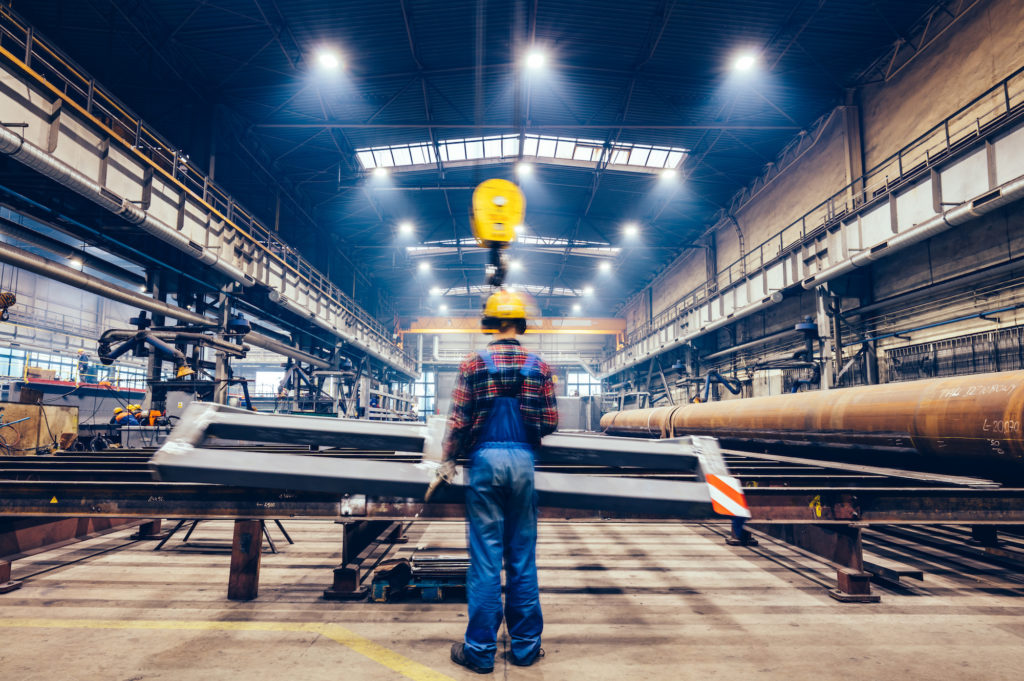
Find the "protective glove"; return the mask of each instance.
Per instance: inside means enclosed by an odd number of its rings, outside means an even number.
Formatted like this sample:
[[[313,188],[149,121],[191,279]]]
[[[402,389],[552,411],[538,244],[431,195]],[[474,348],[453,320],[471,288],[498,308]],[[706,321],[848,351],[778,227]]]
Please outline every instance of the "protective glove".
[[[443,484],[449,484],[454,480],[456,473],[455,460],[449,459],[442,461],[435,474],[434,478],[431,482],[424,497],[424,501],[428,502],[435,491],[439,487]]]

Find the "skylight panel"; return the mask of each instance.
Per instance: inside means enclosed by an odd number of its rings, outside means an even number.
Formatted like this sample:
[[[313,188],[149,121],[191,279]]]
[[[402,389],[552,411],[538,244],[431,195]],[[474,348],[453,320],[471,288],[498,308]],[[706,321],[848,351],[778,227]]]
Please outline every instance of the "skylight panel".
[[[600,140],[525,134],[521,144],[519,135],[509,134],[438,141],[436,148],[429,142],[356,149],[356,157],[364,169],[371,170],[378,167],[415,169],[436,163],[438,158],[444,163],[506,162],[524,157],[541,159],[548,163],[568,165],[597,165],[605,158],[607,148],[609,165],[616,169],[637,172],[650,172],[678,168],[686,158],[687,150],[683,148],[624,143],[618,143],[610,148]]]
[[[392,150],[393,159],[395,167],[396,166],[412,165],[412,161],[410,151],[408,147],[397,147]]]
[[[666,149],[653,148],[648,157],[646,165],[650,167],[664,168],[666,164],[668,153],[670,152]]]

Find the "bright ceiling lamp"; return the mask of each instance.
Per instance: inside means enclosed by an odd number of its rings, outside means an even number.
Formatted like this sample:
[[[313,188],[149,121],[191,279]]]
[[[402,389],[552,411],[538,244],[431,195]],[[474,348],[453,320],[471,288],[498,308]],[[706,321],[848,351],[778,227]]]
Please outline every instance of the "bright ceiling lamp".
[[[518,271],[522,270],[522,262],[518,260],[512,260],[508,263],[510,271]]]
[[[373,175],[378,178],[386,178],[389,173],[388,169],[385,167],[377,167],[373,169]]]
[[[599,264],[599,270],[605,273],[610,272],[612,268],[612,264],[611,261],[605,260]]]
[[[635,222],[627,222],[623,228],[623,232],[626,237],[636,237],[639,231],[639,225]]]
[[[578,303],[572,305],[572,312],[576,314],[579,314],[582,310],[582,306]]]
[[[757,65],[757,56],[747,53],[739,56],[733,61],[733,69],[738,72],[749,72]]]
[[[342,60],[336,52],[328,49],[322,49],[317,55],[317,62],[320,67],[325,70],[332,71],[337,70],[342,67]]]
[[[678,175],[678,171],[673,168],[667,168],[662,170],[660,174],[661,179],[667,181],[674,180]]]
[[[412,222],[408,221],[402,221],[398,226],[399,233],[403,235],[409,235],[413,234],[414,230],[414,226]]]
[[[519,162],[516,166],[516,171],[518,175],[523,177],[530,176],[533,171],[533,164],[526,162]]]
[[[532,70],[538,70],[544,67],[546,63],[546,54],[538,48],[534,48],[529,51],[525,60],[526,67]]]
[[[429,291],[430,296],[439,296],[442,294],[442,290],[440,287],[434,286],[436,287],[432,287]]]
[[[421,261],[418,266],[419,272],[424,273],[429,272],[431,268],[430,262],[425,261]]]
[[[593,286],[588,286],[583,287],[582,292],[584,296],[590,296],[594,294],[594,290]]]

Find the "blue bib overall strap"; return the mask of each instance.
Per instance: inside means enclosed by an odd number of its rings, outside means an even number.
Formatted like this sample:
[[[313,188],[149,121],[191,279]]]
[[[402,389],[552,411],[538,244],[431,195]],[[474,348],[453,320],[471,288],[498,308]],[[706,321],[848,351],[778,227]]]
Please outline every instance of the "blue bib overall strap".
[[[493,666],[497,633],[503,617],[501,598],[501,571],[503,563],[506,571],[506,590],[504,614],[511,640],[511,653],[516,661],[531,662],[538,654],[543,621],[540,606],[536,567],[537,509],[534,485],[534,457],[520,408],[520,396],[524,379],[539,372],[539,358],[530,354],[511,385],[500,385],[501,373],[489,351],[482,351],[480,356],[493,380],[499,384],[500,392],[494,399],[476,448],[472,455],[466,499],[469,528],[470,567],[467,579],[469,620],[465,637],[465,653],[470,660],[484,668]]]

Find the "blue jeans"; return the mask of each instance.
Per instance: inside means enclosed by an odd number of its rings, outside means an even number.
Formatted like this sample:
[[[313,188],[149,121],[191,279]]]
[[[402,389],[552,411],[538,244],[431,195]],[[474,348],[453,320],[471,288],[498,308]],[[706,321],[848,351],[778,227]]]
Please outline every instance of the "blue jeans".
[[[503,617],[501,597],[501,572],[503,561],[506,573],[506,589],[504,615],[511,639],[511,656],[518,661],[530,661],[538,652],[543,625],[536,568],[537,500],[534,484],[534,454],[527,445],[519,442],[483,443],[472,455],[466,498],[469,533],[470,566],[467,579],[469,621],[465,636],[465,654],[470,661],[481,667],[493,667],[498,631]]]

